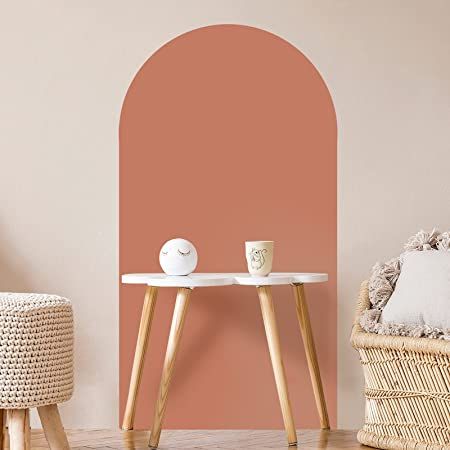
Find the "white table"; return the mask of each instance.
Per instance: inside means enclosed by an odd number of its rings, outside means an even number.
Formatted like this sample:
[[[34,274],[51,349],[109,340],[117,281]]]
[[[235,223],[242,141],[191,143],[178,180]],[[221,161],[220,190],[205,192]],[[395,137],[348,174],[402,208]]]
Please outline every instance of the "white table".
[[[292,285],[295,295],[297,314],[302,336],[316,403],[322,429],[329,429],[329,421],[312,332],[304,291],[304,284],[324,282],[328,280],[327,274],[319,273],[273,273],[265,277],[255,277],[245,273],[195,273],[188,276],[169,276],[159,273],[151,274],[122,274],[122,283],[147,285],[135,353],[126,408],[122,428],[126,430],[133,429],[136,403],[156,300],[159,287],[177,287],[178,291],[173,316],[155,411],[149,446],[156,449],[158,445],[167,401],[168,391],[181,338],[183,327],[191,292],[195,288],[212,286],[249,285],[256,287],[260,301],[265,331],[283,418],[289,445],[295,446],[297,442],[296,430],[293,418],[281,353],[280,343],[271,290],[272,285]]]

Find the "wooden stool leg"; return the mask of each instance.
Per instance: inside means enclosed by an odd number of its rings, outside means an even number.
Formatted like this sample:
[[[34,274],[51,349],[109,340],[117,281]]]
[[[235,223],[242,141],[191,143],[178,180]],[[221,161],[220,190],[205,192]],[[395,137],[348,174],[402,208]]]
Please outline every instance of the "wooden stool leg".
[[[30,422],[29,421],[29,409],[15,409],[13,410],[8,410],[8,426],[9,434],[10,450],[31,450]]]
[[[122,430],[133,430],[136,407],[136,401],[141,381],[143,370],[145,357],[148,345],[150,331],[156,303],[158,288],[149,286],[146,291],[141,317],[132,370],[126,407],[123,420]]]
[[[7,415],[6,410],[0,410],[0,424],[1,428],[0,435],[0,450],[4,450],[6,447],[5,442],[7,433],[6,424],[6,417]]]
[[[280,343],[274,308],[270,286],[258,286],[257,291],[259,296],[266,335],[277,389],[289,445],[294,447],[297,443],[297,438],[288,391],[285,373],[281,353]]]
[[[169,387],[173,372],[175,361],[179,346],[188,305],[191,292],[191,289],[181,287],[178,291],[172,321],[167,347],[166,353],[157,401],[155,407],[154,420],[149,443],[150,448],[157,448],[159,442],[164,414],[165,412]]]
[[[303,284],[294,284],[293,287],[296,300],[296,306],[298,319],[303,341],[315,399],[320,419],[320,425],[322,429],[330,429],[329,421],[325,398],[323,389],[317,357],[307,305],[305,297],[304,288]]]
[[[70,450],[70,448],[59,413],[57,405],[42,406],[37,408],[43,429],[48,443],[51,450]]]

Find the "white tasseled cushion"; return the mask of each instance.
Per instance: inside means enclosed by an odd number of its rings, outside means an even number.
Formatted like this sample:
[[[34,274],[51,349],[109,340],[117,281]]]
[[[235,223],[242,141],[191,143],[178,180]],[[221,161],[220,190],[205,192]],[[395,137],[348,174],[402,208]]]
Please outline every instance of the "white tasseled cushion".
[[[414,251],[405,253],[402,269],[394,291],[381,315],[381,322],[388,324],[402,324],[412,326],[426,326],[430,328],[443,330],[447,334],[450,329],[450,250],[428,250],[426,251]]]
[[[55,295],[20,293],[0,293],[0,409],[17,408],[27,408],[60,403],[66,401],[71,397],[73,390],[73,313],[70,301]]]

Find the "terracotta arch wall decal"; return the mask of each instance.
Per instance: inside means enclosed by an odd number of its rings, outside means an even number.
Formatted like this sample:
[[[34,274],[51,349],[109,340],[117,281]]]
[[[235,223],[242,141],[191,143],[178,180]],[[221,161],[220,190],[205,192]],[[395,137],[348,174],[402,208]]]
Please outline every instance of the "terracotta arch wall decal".
[[[332,427],[336,422],[336,305],[337,129],[335,112],[330,94],[318,71],[300,51],[280,37],[260,29],[236,25],[218,25],[198,29],[179,36],[162,47],[147,60],[134,78],[125,97],[120,122],[120,272],[159,272],[158,250],[165,240],[179,236],[195,242],[199,255],[198,272],[246,271],[243,241],[271,239],[275,241],[274,271],[317,271],[330,273],[328,284],[308,286],[306,290]],[[193,293],[171,388],[164,427],[184,429],[195,428],[283,428],[256,292],[252,287],[199,288]],[[319,424],[297,321],[292,293],[289,288],[275,287],[273,292],[292,404],[297,427],[312,428]],[[138,403],[135,428],[150,428],[174,302],[175,291],[161,288],[158,298]],[[120,286],[120,412],[123,416],[144,292],[143,286]]]

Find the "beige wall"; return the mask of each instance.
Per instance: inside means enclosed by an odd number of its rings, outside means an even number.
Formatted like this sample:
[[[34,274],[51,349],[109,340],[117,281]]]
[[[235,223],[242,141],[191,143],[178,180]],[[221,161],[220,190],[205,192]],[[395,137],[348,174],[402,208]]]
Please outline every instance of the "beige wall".
[[[371,266],[378,260],[382,261],[399,254],[403,242],[420,228],[440,227],[450,229],[450,125],[450,29],[448,25],[450,2],[441,1],[385,2],[363,2],[346,14],[347,30],[342,32],[341,39],[346,41],[345,49],[341,49],[335,70],[341,75],[331,83],[337,110],[340,135],[339,145],[338,266],[338,328],[339,332],[338,411],[339,422],[342,427],[355,427],[361,423],[362,383],[356,355],[347,345],[358,285],[366,277]],[[359,2],[346,2],[355,6]],[[344,69],[346,80],[342,79]]]
[[[0,20],[1,69],[0,74],[0,289],[49,291],[64,294],[74,301],[77,321],[77,390],[73,401],[64,407],[64,419],[68,427],[116,427],[118,401],[117,154],[117,128],[122,99],[133,76],[148,56],[166,41],[187,30],[214,23],[240,23],[256,26],[280,35],[298,47],[315,64],[329,86],[337,110],[339,133],[339,381],[339,426],[356,427],[362,421],[361,375],[354,352],[347,345],[356,289],[374,261],[397,254],[400,242],[419,227],[449,226],[450,104],[450,32],[447,25],[450,9],[449,1],[334,1],[219,0],[215,1],[100,1],[55,2],[47,1],[3,4]]]

